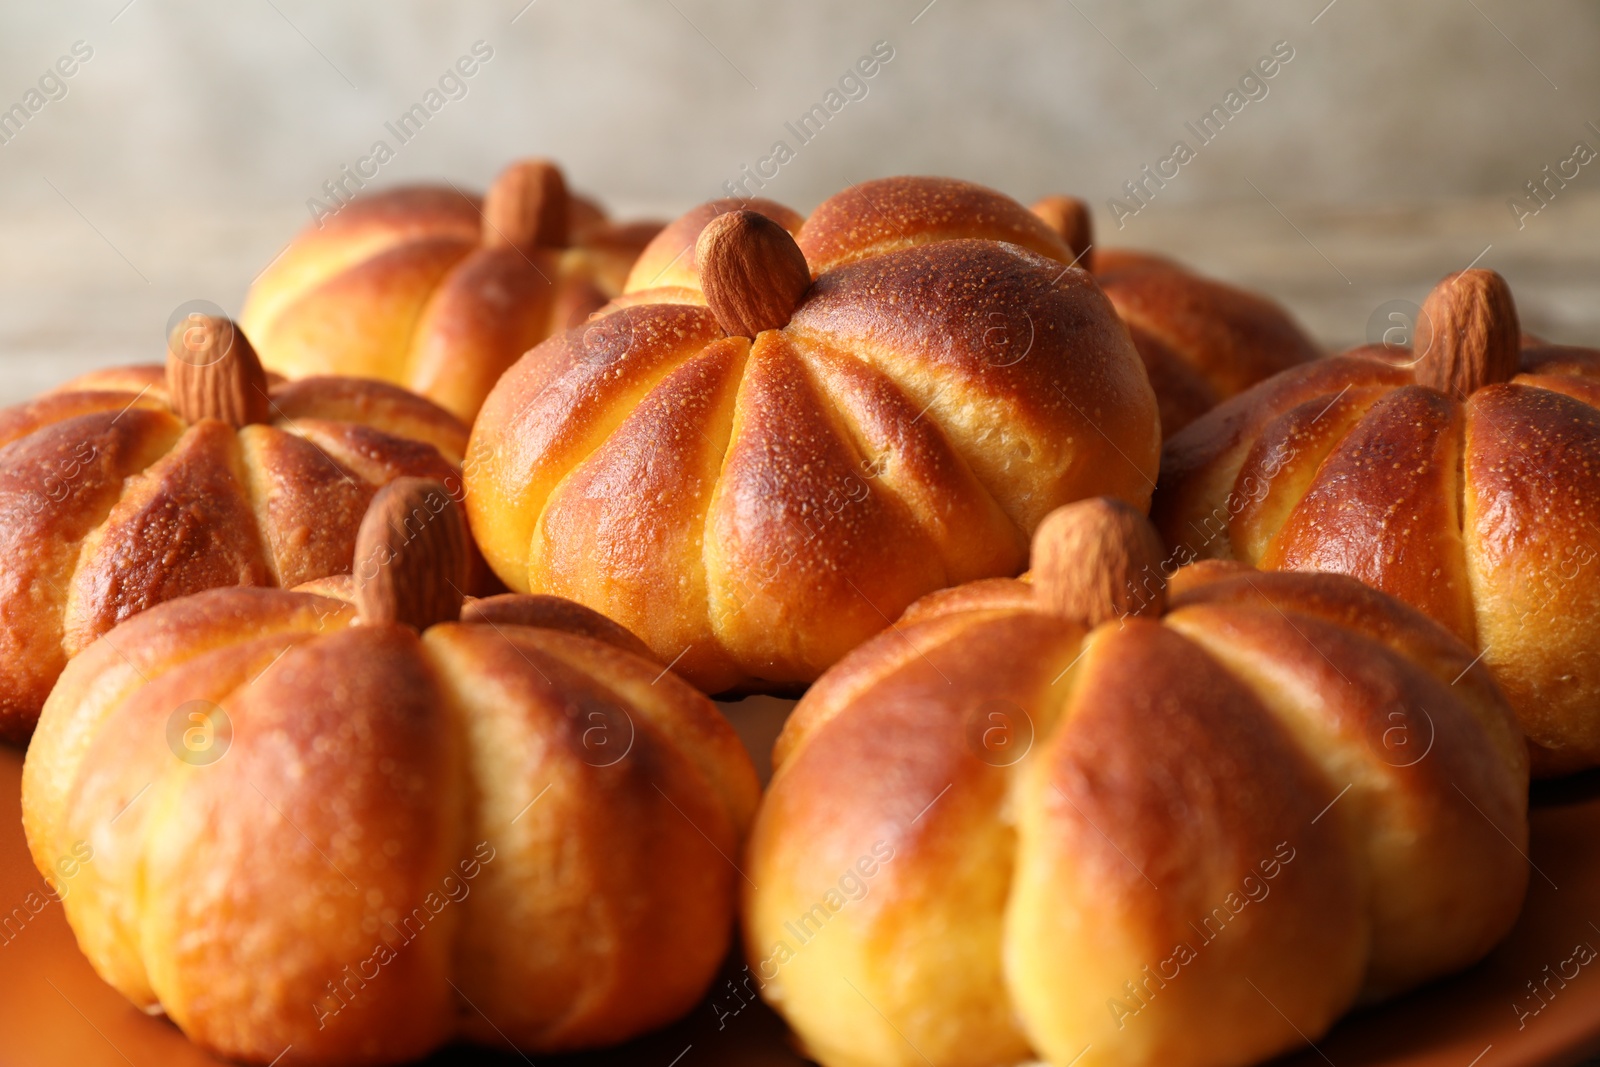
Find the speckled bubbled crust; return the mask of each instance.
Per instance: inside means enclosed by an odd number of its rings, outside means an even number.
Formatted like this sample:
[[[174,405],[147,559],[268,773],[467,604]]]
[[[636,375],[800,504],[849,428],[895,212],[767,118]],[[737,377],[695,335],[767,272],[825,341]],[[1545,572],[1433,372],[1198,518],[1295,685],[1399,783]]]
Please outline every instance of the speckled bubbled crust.
[[[221,585],[290,585],[350,569],[356,528],[375,489],[401,474],[456,480],[467,429],[444,410],[405,391],[378,382],[320,378],[272,387],[272,422],[233,429],[213,419],[187,425],[168,410],[159,368],[130,368],[98,374],[0,414],[0,738],[25,740],[66,659],[128,616],[161,601]]]
[[[467,460],[468,513],[487,560],[510,587],[568,596],[621,621],[689,679],[709,692],[802,686],[925,592],[967,580],[1019,571],[1034,523],[1060,503],[1104,492],[1143,507],[1152,488],[1159,434],[1152,393],[1124,328],[1087,273],[1061,266],[1066,246],[1023,206],[978,186],[937,179],[892,179],[860,185],[821,206],[795,233],[816,279],[786,327],[749,338],[723,338],[683,260],[706,221],[735,204],[708,205],[666,228],[640,258],[628,293],[587,326],[550,340],[512,367],[483,406]],[[798,218],[775,205],[752,206],[792,229]]]
[[[1178,572],[1167,617],[1108,624],[1093,632],[1040,612],[1026,583],[998,580],[935,594],[837,665],[801,701],[775,748],[776,772],[746,850],[746,951],[764,992],[826,1067],[1005,1062],[1036,1056],[1057,1064],[1182,1066],[1253,1062],[1315,1038],[1359,997],[1391,994],[1475,961],[1511,927],[1525,886],[1527,756],[1511,711],[1467,648],[1422,615],[1343,576],[1257,573],[1234,564],[1204,562]],[[987,745],[985,730],[1005,729],[1004,744]],[[1251,981],[1284,1013],[1266,1008]]]
[[[1536,344],[1522,349],[1522,373],[1508,383],[1481,388],[1462,403],[1412,384],[1411,371],[1367,358],[1340,357],[1279,375],[1230,400],[1167,442],[1153,515],[1167,540],[1183,554],[1239,559],[1266,567],[1324,569],[1353,575],[1424,610],[1476,649],[1510,699],[1532,744],[1536,774],[1564,773],[1600,763],[1600,434],[1600,351]]]

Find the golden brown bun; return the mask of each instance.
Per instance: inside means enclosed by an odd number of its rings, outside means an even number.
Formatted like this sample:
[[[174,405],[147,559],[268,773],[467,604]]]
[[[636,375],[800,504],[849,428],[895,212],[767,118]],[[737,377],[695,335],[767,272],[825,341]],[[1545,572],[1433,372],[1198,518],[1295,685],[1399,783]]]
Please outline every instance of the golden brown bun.
[[[1476,961],[1512,927],[1525,887],[1527,752],[1510,710],[1471,651],[1419,613],[1344,576],[1258,573],[1231,564],[1198,564],[1176,574],[1166,617],[1114,619],[1093,630],[1046,612],[1036,585],[999,580],[935,594],[829,671],[796,707],[774,751],[775,773],[746,850],[745,947],[762,992],[825,1067],[972,1067],[1040,1058],[1058,1067],[1243,1067],[1315,1039],[1359,999],[1389,995]]]
[[[1600,539],[1593,506],[1600,492],[1600,350],[1541,345],[1522,349],[1520,373],[1506,383],[1485,385],[1462,401],[1417,384],[1409,361],[1368,348],[1285,372],[1224,403],[1167,442],[1153,517],[1179,557],[1236,559],[1266,568],[1327,570],[1352,575],[1425,611],[1476,650],[1512,703],[1532,744],[1535,774],[1560,774],[1600,764]]]
[[[445,479],[459,489],[457,469],[466,445],[467,428],[440,407],[398,388],[375,381],[317,377],[270,388],[269,421],[236,428],[211,418],[188,424],[170,409],[160,366],[101,372],[0,414],[0,602],[0,739],[25,740],[66,660],[125,618],[165,600],[223,585],[292,585],[349,569],[356,528],[376,488],[403,474]]]
[[[344,599],[277,590],[228,588],[154,607],[110,632],[68,665],[46,708],[24,767],[24,821],[33,855],[46,871],[81,842],[94,856],[65,888],[66,915],[97,972],[142,1008],[163,1010],[196,1041],[221,1057],[309,1065],[407,1062],[454,1038],[545,1053],[614,1043],[672,1020],[694,1006],[723,959],[732,933],[738,848],[759,793],[755,773],[733,730],[705,698],[655,663],[583,635],[510,623],[440,623],[422,634],[392,623],[360,623]],[[231,733],[219,758],[207,763],[226,732],[205,732],[208,706],[222,707]]]
[[[520,246],[484,215],[484,201],[449,187],[415,186],[358,196],[336,213],[305,228],[252,285],[240,321],[259,348],[265,366],[292,377],[332,373],[385,380],[413,389],[469,422],[499,375],[538,341],[578,323],[619,292],[633,260],[659,227],[656,223],[610,224],[594,203],[566,195],[565,228]]]
[[[791,233],[798,231],[805,219],[785,206],[763,199],[735,199],[725,198],[708,202],[693,209],[659,230],[639,255],[632,267],[622,292],[628,294],[661,289],[686,289],[698,292],[698,273],[694,246],[698,236],[707,223],[720,214],[737,209],[751,210],[774,220]]]
[[[467,505],[475,535],[495,571],[514,590],[552,593],[587,604],[636,632],[662,660],[707,692],[784,689],[807,683],[924,593],[963,581],[1019,572],[1034,525],[1059,503],[1104,493],[1146,507],[1160,441],[1153,396],[1126,331],[1087,273],[1061,265],[1066,247],[1023,206],[982,187],[939,178],[867,182],[823,204],[794,234],[814,279],[783,327],[727,337],[701,291],[694,246],[708,224],[726,220],[741,202],[708,204],[667,227],[640,259],[628,292],[604,315],[533,350],[504,376],[483,407],[470,448]],[[751,203],[749,209],[782,241],[799,217],[775,205]],[[1052,260],[1020,246],[1024,242],[1056,253]]]
[[[1079,263],[1091,270],[1124,321],[1143,360],[1159,401],[1163,433],[1169,437],[1217,404],[1269,376],[1322,355],[1321,350],[1283,307],[1266,297],[1200,275],[1165,257],[1139,251],[1089,246]],[[1047,197],[1032,208],[1042,217],[1063,224],[1059,201],[1071,202],[1071,198]],[[1087,209],[1080,206],[1071,216],[1082,239],[1089,238]]]

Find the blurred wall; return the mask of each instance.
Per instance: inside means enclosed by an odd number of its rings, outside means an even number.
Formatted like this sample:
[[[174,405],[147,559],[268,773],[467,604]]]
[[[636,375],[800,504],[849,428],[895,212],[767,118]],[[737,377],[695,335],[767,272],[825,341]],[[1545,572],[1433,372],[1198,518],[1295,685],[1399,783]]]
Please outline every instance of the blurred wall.
[[[1250,204],[1275,225],[1291,205],[1433,203],[1452,197],[1488,197],[1501,206],[1550,166],[1561,166],[1580,138],[1600,149],[1600,4],[1587,0],[1523,4],[1508,0],[1219,0],[1209,3],[1116,4],[1106,0],[835,0],[785,4],[676,0],[313,3],[309,0],[94,0],[0,8],[0,108],[24,107],[26,122],[0,120],[0,211],[7,235],[0,275],[14,308],[0,311],[0,343],[31,349],[59,326],[59,309],[27,319],[81,276],[73,301],[146,310],[204,294],[234,309],[249,279],[329,197],[324,184],[364,166],[378,184],[438,176],[478,188],[512,155],[536,152],[562,161],[572,184],[624,209],[670,214],[718,194],[750,168],[765,168],[764,194],[805,210],[846,183],[893,173],[928,172],[968,176],[1029,199],[1051,190],[1073,190],[1093,201],[1101,227],[1125,226],[1118,239],[1146,244],[1163,232],[1162,217],[1221,200]],[[386,126],[420,103],[428,119],[403,142]],[[1582,168],[1561,198],[1600,188],[1600,162]],[[1561,228],[1559,201],[1523,227]],[[370,154],[380,139],[394,152],[379,166]],[[1515,234],[1517,219],[1508,207],[1496,225]],[[856,66],[878,48],[869,79]],[[93,335],[99,320],[87,314],[76,325]]]
[[[805,208],[850,180],[895,172],[953,172],[1027,196],[1069,187],[1104,202],[1188,135],[1184,126],[1216,105],[1278,40],[1294,55],[1158,198],[1179,201],[1252,197],[1246,176],[1274,199],[1395,201],[1463,194],[1511,195],[1546,162],[1556,162],[1600,115],[1600,5],[1591,0],[1523,4],[1507,0],[1224,0],[1208,3],[1113,4],[1107,0],[914,0],[757,4],[729,0],[501,1],[440,5],[411,0],[377,2],[100,0],[94,3],[8,4],[0,15],[0,107],[15,101],[78,39],[94,56],[0,153],[0,206],[26,211],[53,196],[40,177],[94,199],[106,216],[196,203],[302,205],[343,164],[352,164],[478,40],[494,55],[381,172],[385,180],[439,173],[477,184],[514,152],[540,152],[564,160],[578,184],[620,201],[676,207],[708,197],[783,138],[799,149],[771,185],[773,195]],[[894,55],[806,146],[785,130],[881,40]]]

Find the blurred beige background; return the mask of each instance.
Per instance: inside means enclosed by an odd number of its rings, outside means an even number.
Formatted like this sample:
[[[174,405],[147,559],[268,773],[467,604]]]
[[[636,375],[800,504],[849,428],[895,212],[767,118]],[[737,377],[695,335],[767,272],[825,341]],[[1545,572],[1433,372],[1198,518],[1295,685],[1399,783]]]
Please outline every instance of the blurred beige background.
[[[1225,0],[1203,4],[1119,4],[1106,0],[904,0],[768,4],[681,0],[314,4],[308,0],[94,0],[0,10],[0,110],[0,137],[0,401],[11,402],[97,364],[159,358],[167,315],[182,301],[205,297],[235,312],[252,277],[311,216],[306,202],[384,139],[397,149],[373,184],[437,177],[480,188],[511,155],[535,153],[561,160],[572,183],[626,213],[672,214],[718,194],[783,140],[795,151],[761,192],[804,211],[848,181],[905,172],[963,175],[1027,199],[1062,189],[1092,200],[1103,240],[1165,249],[1221,276],[1269,290],[1330,344],[1359,342],[1386,301],[1419,300],[1432,280],[1475,259],[1509,276],[1529,326],[1562,340],[1600,344],[1600,162],[1574,162],[1578,141],[1600,151],[1600,5],[1591,0],[1522,4],[1509,0]],[[870,78],[842,86],[843,107],[804,145],[789,129],[876,45],[893,56]],[[1140,205],[1123,188],[1172,153],[1180,137],[1196,154]],[[403,146],[385,128],[434,89],[439,108]],[[1204,144],[1185,124],[1238,102],[1222,131]],[[1240,80],[1277,45],[1293,55],[1268,79]],[[1576,176],[1550,181],[1539,213],[1524,183],[1545,179],[1547,166]],[[483,60],[470,78],[440,81],[476,45]],[[1115,227],[1111,199],[1137,210]]]

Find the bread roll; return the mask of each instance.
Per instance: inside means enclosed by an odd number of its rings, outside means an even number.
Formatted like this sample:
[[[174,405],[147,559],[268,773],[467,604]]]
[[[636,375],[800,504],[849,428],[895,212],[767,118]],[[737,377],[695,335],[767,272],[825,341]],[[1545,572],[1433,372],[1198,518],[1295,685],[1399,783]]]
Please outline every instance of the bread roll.
[[[1015,574],[1024,566],[1028,535],[1053,506],[1105,493],[1145,508],[1160,440],[1154,398],[1126,330],[1087,272],[1065,266],[1067,246],[1023,206],[982,187],[944,179],[903,178],[861,184],[825,202],[806,220],[774,204],[727,201],[706,205],[667,227],[640,256],[623,297],[591,323],[535,348],[501,379],[475,424],[466,479],[472,529],[495,571],[512,589],[566,596],[620,621],[694,684],[709,692],[791,690],[803,686],[924,593],[970,579]]]
[[[1220,402],[1273,374],[1320,357],[1320,349],[1285,309],[1265,296],[1207,278],[1166,257],[1123,248],[1095,247],[1088,206],[1074,197],[1049,196],[1036,203],[1032,210],[1059,232],[1081,258],[1080,264],[1091,271],[1125,322],[1143,360],[1159,402],[1163,434],[1169,437]]]
[[[1488,270],[1471,270],[1445,278],[1424,304],[1416,351],[1375,346],[1282,373],[1225,403],[1167,442],[1154,514],[1164,535],[1184,558],[1232,558],[1268,569],[1312,569],[1350,574],[1425,611],[1474,649],[1515,707],[1532,745],[1535,774],[1561,774],[1600,764],[1600,531],[1595,516],[1600,480],[1600,351],[1550,345],[1530,339],[1521,347],[1515,304],[1503,279]]]
[[[505,169],[483,199],[452,186],[407,186],[356,197],[304,229],[252,284],[241,319],[269,369],[291,376],[342,374],[391,381],[429,398],[469,422],[500,374],[533,345],[580,322],[618,292],[635,257],[660,226],[652,223],[612,224],[593,203],[568,194],[560,169],[543,160],[522,160]]]
[[[1259,573],[1235,563],[1203,562],[1178,571],[1167,590],[1153,533],[1125,506],[1089,500],[1060,509],[1035,535],[1032,581],[995,580],[934,594],[824,675],[799,704],[774,749],[775,773],[747,848],[744,925],[749,968],[762,993],[824,1067],[970,1067],[1040,1058],[1058,1067],[1244,1067],[1314,1040],[1356,1002],[1394,994],[1478,960],[1512,927],[1527,883],[1527,753],[1510,709],[1470,650],[1423,615],[1342,575]]]
[[[50,878],[60,855],[92,855],[58,892],[80,946],[102,977],[145,1011],[161,1010],[207,1051],[233,1060],[337,1065],[406,1063],[455,1038],[542,1054],[612,1044],[671,1021],[695,1005],[725,957],[734,917],[737,850],[759,793],[754,770],[734,731],[705,698],[637,650],[637,639],[578,606],[518,596],[474,602],[458,622],[466,530],[442,484],[402,478],[379,494],[363,525],[353,578],[318,583],[324,593],[255,589],[214,590],[158,606],[124,623],[74,659],[51,695],[24,764],[24,825],[35,862]]]
[[[290,586],[349,569],[357,526],[376,489],[399,475],[445,478],[460,491],[458,468],[468,437],[465,426],[433,403],[381,382],[329,377],[287,383],[264,375],[248,339],[229,321],[201,315],[186,320],[174,331],[166,365],[97,371],[23,405],[0,410],[0,679],[0,739],[25,740],[67,659],[129,616],[166,600],[222,585]],[[488,580],[479,563],[473,573],[474,588]]]

